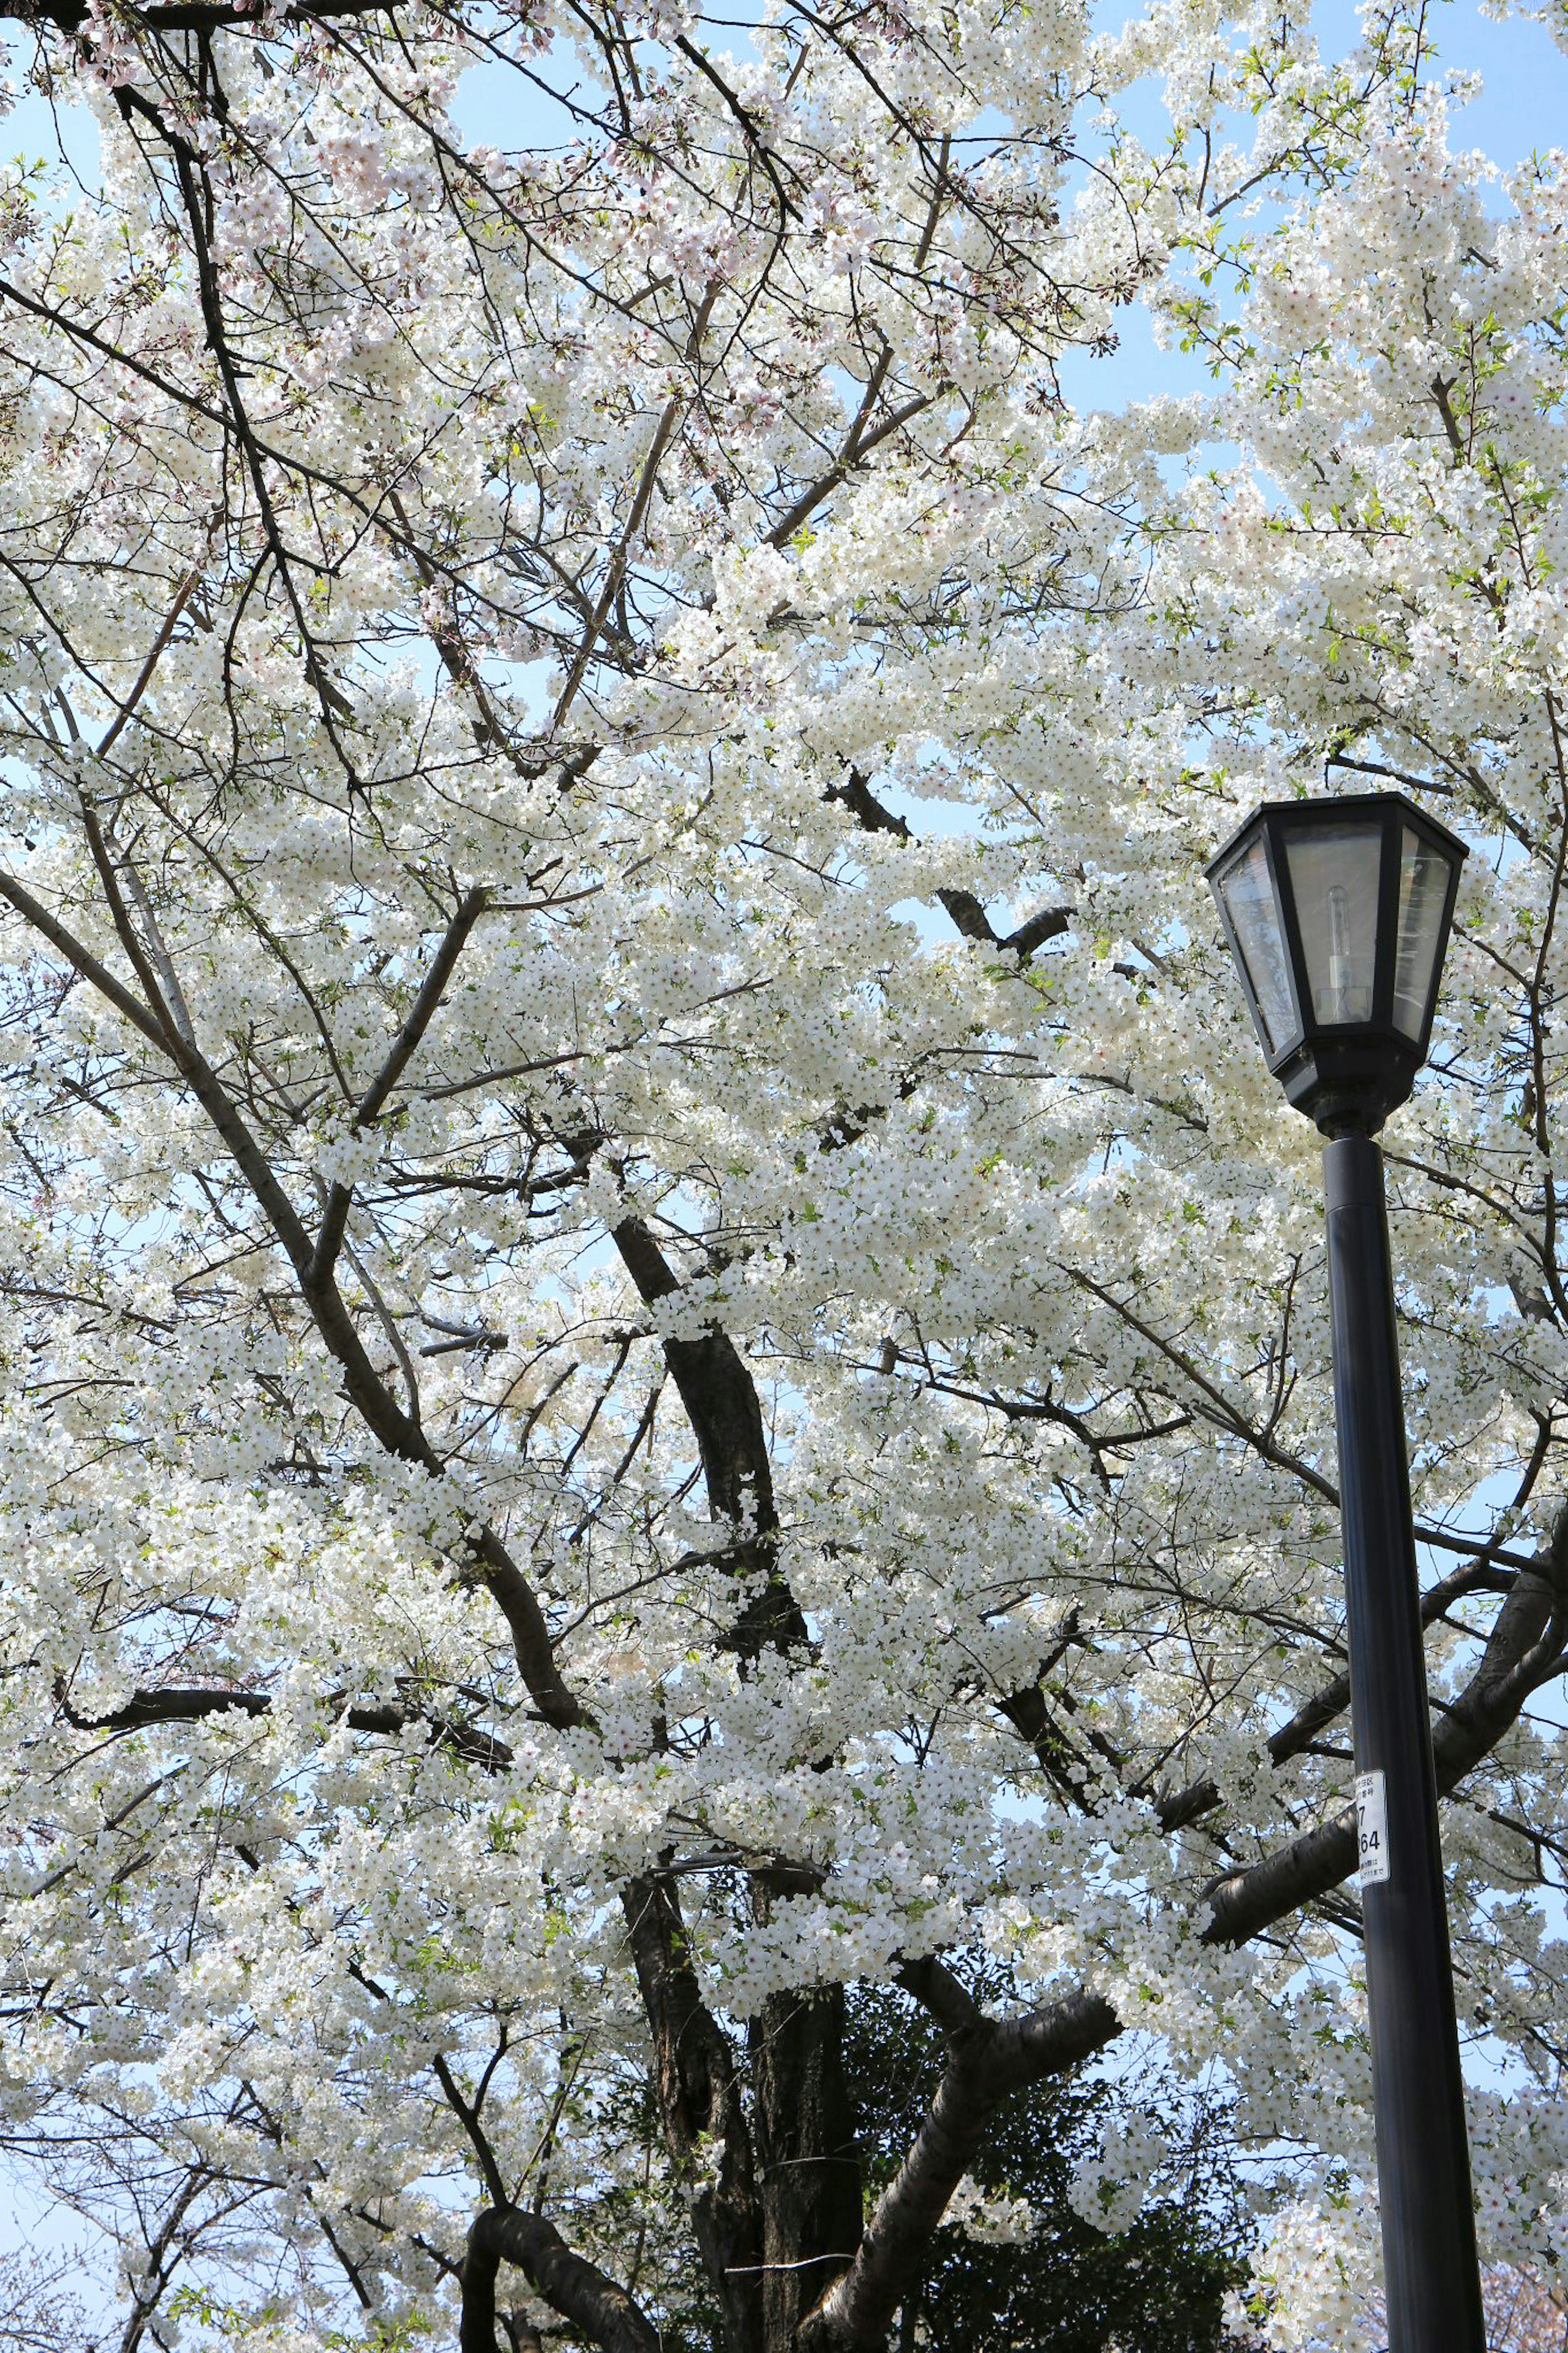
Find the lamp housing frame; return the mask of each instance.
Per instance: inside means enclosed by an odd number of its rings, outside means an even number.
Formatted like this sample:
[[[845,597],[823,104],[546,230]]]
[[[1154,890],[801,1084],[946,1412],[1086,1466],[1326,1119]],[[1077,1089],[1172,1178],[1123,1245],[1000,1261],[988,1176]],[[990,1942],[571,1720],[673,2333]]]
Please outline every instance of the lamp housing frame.
[[[1372,1136],[1411,1093],[1427,1053],[1467,844],[1403,794],[1392,791],[1260,804],[1204,868],[1265,1060],[1290,1103],[1331,1138],[1351,1133]],[[1370,1012],[1364,1020],[1327,1022],[1317,1016],[1286,842],[1355,826],[1377,838],[1380,856]],[[1294,1014],[1294,1028],[1281,1042],[1271,1041],[1245,950],[1219,886],[1219,877],[1258,839],[1261,839]],[[1443,861],[1447,877],[1419,1034],[1414,1038],[1394,1020],[1403,834],[1407,829]]]

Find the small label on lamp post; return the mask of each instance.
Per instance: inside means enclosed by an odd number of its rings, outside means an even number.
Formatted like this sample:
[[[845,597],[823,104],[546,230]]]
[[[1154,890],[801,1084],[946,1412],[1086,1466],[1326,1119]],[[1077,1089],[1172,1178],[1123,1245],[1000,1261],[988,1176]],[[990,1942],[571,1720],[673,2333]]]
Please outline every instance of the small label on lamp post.
[[[1390,1873],[1384,1774],[1379,1770],[1357,1776],[1355,1785],[1360,1882],[1362,1887],[1388,1880]]]

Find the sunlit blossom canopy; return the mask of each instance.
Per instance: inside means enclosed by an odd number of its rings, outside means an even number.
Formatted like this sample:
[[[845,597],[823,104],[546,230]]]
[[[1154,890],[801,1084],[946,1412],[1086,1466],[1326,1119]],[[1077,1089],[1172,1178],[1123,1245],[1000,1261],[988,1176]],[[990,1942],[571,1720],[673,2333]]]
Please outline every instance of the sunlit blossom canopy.
[[[1427,1080],[1396,1168],[1399,1320],[1442,1823],[1487,2258],[1568,2277],[1562,1856],[1568,1852],[1568,1353],[1567,703],[1568,152],[1484,159],[1415,0],[1339,16],[1067,0],[729,12],[650,0],[335,0],[240,10],[228,0],[9,0],[16,99],[0,184],[0,2113],[14,2208],[53,2211],[94,2308],[68,2327],[0,2258],[5,2337],[65,2353],[170,2337],[252,2353],[541,2345],[800,2353],[1104,2336],[1178,2353],[1231,2337],[1373,2353],[1376,2154],[1357,1933],[1344,1593],[1316,1151],[1289,1152],[1198,871],[1247,810],[1308,785],[1394,786],[1508,860],[1466,866],[1463,1082]],[[1529,8],[1483,38],[1550,46]]]
[[[1401,794],[1389,793],[1262,806],[1205,870],[1266,1056],[1291,1103],[1328,1133],[1374,1133],[1410,1092],[1426,1055],[1465,845]]]

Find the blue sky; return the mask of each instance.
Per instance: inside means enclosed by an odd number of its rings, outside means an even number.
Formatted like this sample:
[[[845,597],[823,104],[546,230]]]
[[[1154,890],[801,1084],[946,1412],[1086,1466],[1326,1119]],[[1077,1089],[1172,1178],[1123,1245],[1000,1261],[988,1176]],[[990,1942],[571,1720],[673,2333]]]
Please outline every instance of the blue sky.
[[[1434,0],[1427,22],[1444,65],[1482,77],[1480,95],[1455,112],[1452,133],[1456,147],[1479,147],[1507,170],[1536,152],[1568,143],[1568,59],[1542,24],[1513,13],[1500,22],[1484,14],[1477,0]],[[1207,372],[1196,357],[1157,349],[1147,313],[1134,305],[1122,315],[1120,350],[1109,360],[1073,351],[1059,366],[1063,390],[1075,406],[1114,409],[1159,393],[1179,394],[1209,389]],[[481,65],[464,78],[455,111],[465,136],[505,149],[527,142],[559,143],[566,120],[504,68]],[[85,186],[96,185],[98,145],[96,128],[84,107],[55,107],[29,94],[0,125],[0,157],[64,154]],[[1319,40],[1325,53],[1352,48],[1360,33],[1354,0],[1328,0],[1317,12]],[[1132,97],[1131,120],[1151,143],[1159,137],[1159,90],[1152,80]],[[742,26],[713,29],[710,47],[750,51]],[[1130,14],[1121,0],[1095,11],[1110,26]]]

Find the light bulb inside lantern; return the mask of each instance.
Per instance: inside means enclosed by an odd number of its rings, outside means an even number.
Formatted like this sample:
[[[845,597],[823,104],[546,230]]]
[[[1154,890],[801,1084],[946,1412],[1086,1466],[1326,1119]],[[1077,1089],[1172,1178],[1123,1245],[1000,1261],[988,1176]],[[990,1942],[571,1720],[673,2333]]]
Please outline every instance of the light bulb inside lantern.
[[[1328,985],[1315,990],[1318,1018],[1326,1023],[1361,1022],[1369,1018],[1372,988],[1359,978],[1358,959],[1352,955],[1350,894],[1344,884],[1333,884],[1326,892],[1329,931]]]

